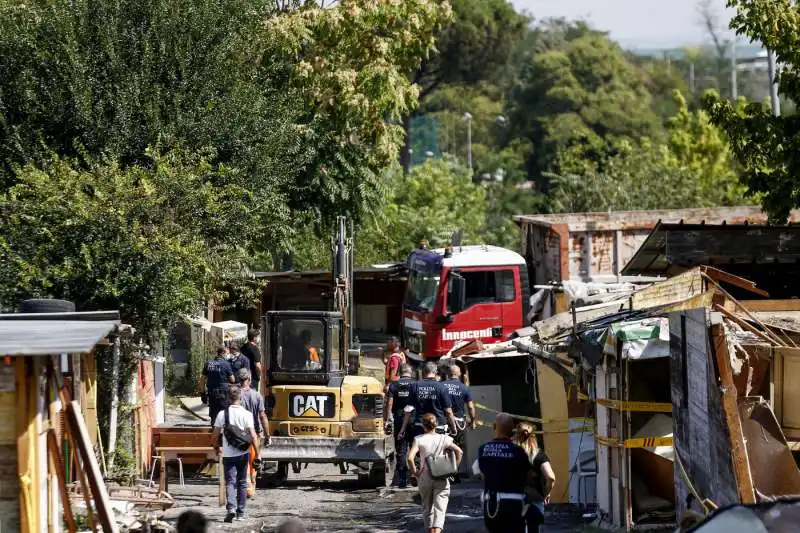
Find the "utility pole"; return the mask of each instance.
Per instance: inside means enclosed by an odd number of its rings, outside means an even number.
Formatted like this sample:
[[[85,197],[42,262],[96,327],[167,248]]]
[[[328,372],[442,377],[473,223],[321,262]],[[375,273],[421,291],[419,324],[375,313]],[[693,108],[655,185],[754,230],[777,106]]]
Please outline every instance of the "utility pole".
[[[473,170],[472,151],[472,138],[471,129],[472,115],[467,111],[463,116],[463,118],[467,124],[467,151],[467,161],[471,174]]]
[[[770,94],[772,114],[777,117],[781,115],[780,108],[780,104],[778,92],[778,87],[776,81],[776,61],[774,53],[770,50],[767,51],[768,69],[768,73],[770,88]]]
[[[731,99],[735,102],[738,98],[738,80],[737,65],[736,46],[736,42],[734,38],[731,41]]]

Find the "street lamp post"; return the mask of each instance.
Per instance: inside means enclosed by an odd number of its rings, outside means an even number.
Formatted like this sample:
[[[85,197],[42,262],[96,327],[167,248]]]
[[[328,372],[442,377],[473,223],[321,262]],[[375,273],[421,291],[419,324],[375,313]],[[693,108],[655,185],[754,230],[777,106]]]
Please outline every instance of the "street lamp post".
[[[463,116],[463,120],[465,120],[467,124],[467,160],[468,166],[471,172],[473,171],[472,152],[472,141],[471,126],[472,116],[469,112],[465,112]]]

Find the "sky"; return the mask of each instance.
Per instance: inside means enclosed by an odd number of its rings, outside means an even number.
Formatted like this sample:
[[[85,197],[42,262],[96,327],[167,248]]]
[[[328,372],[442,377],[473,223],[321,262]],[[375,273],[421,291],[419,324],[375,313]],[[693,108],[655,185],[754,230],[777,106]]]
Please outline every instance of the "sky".
[[[706,34],[701,26],[698,11],[698,0],[510,0],[518,10],[528,11],[537,19],[553,17],[580,18],[587,20],[597,29],[610,32],[611,37],[627,48],[648,48],[677,47],[703,44],[708,41]],[[712,0],[712,5],[719,17],[721,25],[732,36],[727,24],[734,11],[725,8],[726,0]]]

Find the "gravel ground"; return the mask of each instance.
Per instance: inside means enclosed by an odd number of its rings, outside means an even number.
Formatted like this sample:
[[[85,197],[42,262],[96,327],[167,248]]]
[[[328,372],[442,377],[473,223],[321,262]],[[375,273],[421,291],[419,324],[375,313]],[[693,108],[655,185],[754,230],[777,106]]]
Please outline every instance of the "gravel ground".
[[[180,488],[174,480],[169,488],[176,501],[176,506],[166,512],[164,519],[171,522],[186,509],[201,510],[211,521],[210,532],[272,532],[278,524],[289,518],[296,518],[302,521],[310,531],[337,533],[391,533],[424,531],[420,513],[419,499],[416,489],[400,490],[379,490],[367,488],[359,483],[354,475],[341,475],[333,465],[311,465],[299,474],[290,473],[289,481],[284,487],[259,490],[247,504],[246,521],[229,524],[222,522],[226,511],[218,505],[218,487],[215,479],[187,476],[186,485]],[[483,532],[479,497],[481,489],[478,483],[470,481],[452,487],[445,531],[449,533]],[[584,523],[577,512],[567,509],[548,516],[545,532],[585,531]]]
[[[334,465],[310,465],[298,475],[290,472],[288,482],[280,488],[261,489],[247,502],[246,521],[229,524],[224,523],[225,509],[218,506],[218,490],[217,479],[192,474],[186,469],[186,486],[179,487],[175,474],[170,477],[170,492],[176,500],[176,505],[165,513],[164,519],[172,524],[183,511],[190,509],[203,512],[211,521],[210,532],[271,533],[282,522],[292,517],[302,521],[310,531],[334,533],[391,533],[424,531],[417,489],[400,490],[367,488],[359,482],[354,474],[341,474]],[[445,530],[449,533],[484,532],[480,501],[481,485],[473,480],[457,485],[452,485]],[[588,531],[580,512],[565,506],[556,512],[549,512],[544,529],[546,533]],[[205,426],[209,423],[199,419],[175,403],[171,403],[166,410],[166,424],[173,426]],[[366,366],[377,375],[382,373],[381,362],[368,361]]]

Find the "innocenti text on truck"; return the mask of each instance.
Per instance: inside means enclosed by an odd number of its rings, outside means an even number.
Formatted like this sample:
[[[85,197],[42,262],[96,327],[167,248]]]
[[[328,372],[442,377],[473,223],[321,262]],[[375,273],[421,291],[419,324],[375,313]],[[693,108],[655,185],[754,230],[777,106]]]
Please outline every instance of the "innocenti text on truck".
[[[408,281],[403,310],[403,339],[409,349],[411,358],[422,360],[443,357],[458,341],[476,339],[487,345],[507,340],[512,333],[523,326],[529,294],[528,273],[524,258],[515,252],[495,246],[473,245],[431,250],[421,247],[410,254],[407,261]]]

